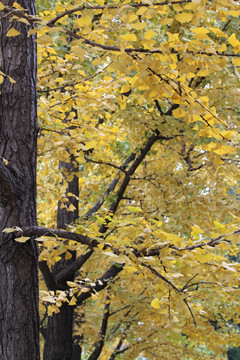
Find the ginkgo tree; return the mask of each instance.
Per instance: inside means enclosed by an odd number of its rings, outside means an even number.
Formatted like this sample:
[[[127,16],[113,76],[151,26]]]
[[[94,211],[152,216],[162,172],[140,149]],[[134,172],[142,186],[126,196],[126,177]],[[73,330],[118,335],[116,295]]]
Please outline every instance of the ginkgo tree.
[[[237,254],[239,229],[238,190],[239,178],[238,73],[240,44],[236,20],[240,13],[238,1],[220,1],[190,0],[153,2],[123,1],[106,3],[98,0],[85,3],[52,2],[48,9],[45,2],[38,2],[38,18],[31,16],[22,2],[2,5],[2,11],[10,24],[6,37],[10,39],[20,39],[19,23],[28,29],[28,42],[37,32],[38,56],[39,139],[38,144],[38,227],[35,222],[29,224],[13,223],[7,226],[19,246],[25,247],[33,237],[40,245],[40,267],[46,286],[40,293],[40,311],[43,316],[41,328],[44,339],[44,359],[114,359],[119,356],[135,359],[140,354],[152,359],[173,357],[178,358],[221,358],[229,346],[239,344],[234,323],[240,313],[237,306],[238,284],[237,275],[238,265],[230,263],[228,255]],[[11,166],[10,160],[1,154],[4,167]],[[17,82],[12,73],[2,72],[2,80],[9,76]],[[14,231],[13,226],[18,226],[22,230]]]

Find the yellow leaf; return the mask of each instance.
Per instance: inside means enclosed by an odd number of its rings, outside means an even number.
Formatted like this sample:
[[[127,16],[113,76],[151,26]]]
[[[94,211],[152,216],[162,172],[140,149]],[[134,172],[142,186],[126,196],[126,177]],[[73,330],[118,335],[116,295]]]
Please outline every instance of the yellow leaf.
[[[103,249],[105,245],[103,244],[98,244],[97,246],[100,250],[104,250]]]
[[[228,14],[234,17],[236,17],[240,16],[240,10],[232,10],[231,12],[230,10]]]
[[[48,35],[47,34],[43,35],[37,38],[39,39],[35,40],[40,44],[46,45],[47,44],[51,44],[53,43],[53,39]]]
[[[218,28],[212,27],[208,28],[218,37],[227,37],[227,36],[226,34],[222,32],[223,31]]]
[[[72,204],[71,203],[69,207],[68,207],[67,211],[71,212],[75,210],[76,209],[74,205]]]
[[[69,281],[67,281],[67,285],[70,287],[77,287],[78,285],[76,283]]]
[[[150,30],[146,32],[145,35],[145,39],[149,39],[154,37],[155,33],[154,31]]]
[[[196,28],[190,30],[196,34],[206,34],[210,32],[209,30],[203,27],[200,27]]]
[[[213,254],[211,253],[199,253],[195,255],[195,258],[201,263],[205,263],[211,261],[213,257]]]
[[[137,41],[136,35],[132,34],[127,34],[119,36],[125,40],[130,41]]]
[[[128,22],[132,22],[138,19],[138,16],[134,14],[130,14],[128,18]]]
[[[185,117],[183,116],[186,114],[185,110],[181,109],[182,108],[178,108],[173,111],[173,116],[178,119],[179,118]]]
[[[141,30],[145,28],[147,24],[144,22],[138,22],[131,24],[131,27],[137,30]]]
[[[28,35],[27,36],[29,37],[34,34],[37,33],[38,29],[36,27],[32,29],[31,28],[28,32]]]
[[[179,42],[179,37],[178,39],[179,34],[177,33],[171,34],[173,33],[167,32],[166,33],[168,37],[168,41],[171,43],[174,43]]]
[[[228,39],[228,42],[234,47],[239,46],[240,44],[239,40],[236,39],[236,36],[234,32]]]
[[[0,77],[0,84],[3,82],[4,78],[1,74]]]
[[[214,221],[214,225],[216,229],[224,228],[225,226],[222,224],[216,221]]]
[[[76,23],[80,26],[90,25],[92,21],[92,17],[90,16],[85,16],[83,17],[84,16],[80,17],[80,18],[76,20]]]
[[[156,298],[152,300],[151,305],[152,307],[156,309],[160,309],[159,298]]]
[[[72,258],[72,254],[68,252],[66,252],[65,259],[66,260],[68,260]]]
[[[177,15],[176,13],[175,18],[178,22],[183,23],[190,22],[192,19],[193,15],[191,13],[183,12],[178,14]]]
[[[128,206],[126,207],[133,213],[140,212],[144,211],[139,207],[136,207]]]
[[[74,295],[69,303],[70,306],[76,305],[76,299]]]
[[[24,8],[20,6],[17,2],[14,2],[12,6],[13,7],[17,8],[15,9],[26,10]]]
[[[235,148],[233,146],[221,145],[223,146],[218,146],[220,147],[214,150],[215,153],[220,155],[227,154],[234,154],[235,152]]]
[[[9,79],[11,83],[16,83],[16,81],[9,76],[7,74],[7,76]]]
[[[4,8],[4,4],[3,6],[2,2],[0,2],[0,10],[1,12]]]
[[[45,302],[54,303],[55,303],[55,301],[53,297],[49,295],[44,297],[41,299],[41,300]]]
[[[20,238],[15,238],[15,241],[22,243],[24,243],[30,239],[30,237],[18,237]]]
[[[232,63],[237,66],[240,66],[240,58],[234,58],[233,60],[232,58]]]
[[[21,228],[20,228],[16,226],[12,227],[14,228],[6,228],[1,232],[8,233],[15,232],[16,231],[20,231],[21,232],[22,231]]]
[[[89,149],[93,148],[97,146],[97,142],[94,140],[92,140],[88,142],[87,141],[85,145],[87,149]]]
[[[21,33],[12,27],[7,33],[6,36],[8,37],[12,37],[17,36]]]

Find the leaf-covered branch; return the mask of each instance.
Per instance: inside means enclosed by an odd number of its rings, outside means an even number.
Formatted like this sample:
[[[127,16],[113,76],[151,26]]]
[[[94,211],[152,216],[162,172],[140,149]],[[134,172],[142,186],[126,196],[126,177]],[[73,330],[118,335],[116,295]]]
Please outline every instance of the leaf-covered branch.
[[[58,15],[46,24],[50,27],[54,26],[57,21],[66,16],[77,12],[81,12],[85,10],[102,10],[107,9],[109,10],[114,9],[118,9],[121,7],[118,5],[111,4],[109,5],[101,5],[103,6],[97,5],[85,5],[74,8],[66,11]],[[148,3],[142,3],[134,4],[128,3],[127,6],[130,7],[134,8],[160,6],[167,5],[182,4],[191,2],[191,0],[174,0],[176,1],[171,1],[153,2],[152,4]]]

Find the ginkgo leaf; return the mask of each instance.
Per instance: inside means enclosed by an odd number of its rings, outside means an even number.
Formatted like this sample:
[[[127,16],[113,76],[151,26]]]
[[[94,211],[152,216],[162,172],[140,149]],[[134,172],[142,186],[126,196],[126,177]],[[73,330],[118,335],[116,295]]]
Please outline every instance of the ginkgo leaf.
[[[15,241],[22,243],[24,243],[30,239],[30,237],[22,237],[24,236],[16,238],[15,237]]]
[[[185,116],[186,112],[186,111],[180,108],[178,108],[173,111],[173,116],[178,119],[179,118],[181,118]]]
[[[8,37],[12,37],[17,36],[21,33],[20,32],[16,30],[16,29],[12,27],[7,33],[6,36]]]
[[[77,301],[76,297],[74,296],[72,296],[72,298],[69,303],[70,306],[76,305]]]
[[[144,37],[146,38],[144,39],[149,39],[154,37],[155,33],[154,31],[150,30],[146,32]]]
[[[36,28],[30,29],[29,29],[28,33],[28,37],[30,37],[32,35],[37,33],[38,29],[39,28],[34,27]]]
[[[125,39],[123,40],[132,41],[137,41],[137,38],[135,34],[133,34],[129,33],[129,34],[122,35],[119,37]]]
[[[52,44],[53,42],[53,40],[49,35],[45,34],[46,35],[42,35],[38,37],[36,41],[40,44],[44,44],[44,45],[48,44]]]
[[[181,13],[179,13],[175,15],[175,19],[181,23],[186,23],[191,21],[193,16],[191,13],[183,12]]]
[[[20,232],[23,230],[19,227],[15,226],[12,228],[6,228],[1,232],[8,233],[19,231],[17,232],[21,231]]]
[[[147,25],[147,23],[145,22],[138,22],[134,23],[131,23],[131,27],[135,29],[136,30],[140,30],[144,29]]]
[[[160,309],[159,298],[156,298],[151,301],[151,306],[156,309]]]
[[[8,75],[7,76],[11,83],[16,83],[16,81]]]
[[[79,286],[75,283],[70,281],[67,281],[67,285],[70,287],[77,287]]]
[[[127,208],[133,213],[140,212],[144,211],[139,207],[127,206]]]
[[[213,255],[210,251],[209,253],[201,253],[195,254],[195,258],[201,263],[206,263],[212,260],[213,259]]]
[[[233,58],[232,61],[233,64],[237,66],[240,66],[240,58]]]

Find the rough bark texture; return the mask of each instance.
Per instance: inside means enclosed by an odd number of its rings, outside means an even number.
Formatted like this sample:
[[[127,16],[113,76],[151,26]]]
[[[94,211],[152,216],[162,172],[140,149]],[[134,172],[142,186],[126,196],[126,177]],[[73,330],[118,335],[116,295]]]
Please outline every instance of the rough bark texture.
[[[73,321],[74,307],[72,306],[64,305],[60,307],[60,312],[48,318],[47,330],[47,334],[44,346],[44,360],[80,360],[81,353],[74,344],[73,331]],[[68,181],[68,185],[66,191],[66,195],[69,200],[67,207],[71,204],[75,206],[75,211],[69,211],[65,208],[61,208],[61,203],[58,204],[57,224],[57,228],[62,229],[66,229],[67,225],[75,221],[78,217],[78,202],[79,190],[78,179],[74,174],[72,181]],[[62,278],[61,274],[74,262],[76,258],[75,253],[72,253],[72,259],[67,261],[64,259],[60,260],[54,267],[52,273],[58,289],[67,290],[68,288],[65,277]],[[74,165],[74,159],[72,159],[70,163],[60,162],[60,169],[65,168],[68,174],[72,174],[78,170]],[[66,280],[72,281],[75,280],[73,275]],[[68,193],[74,194],[76,196],[67,196]]]
[[[36,225],[36,163],[37,121],[36,98],[36,46],[34,36],[26,37],[29,27],[19,22],[9,22],[10,16],[1,16],[0,31],[0,45],[1,71],[5,74],[10,76],[17,82],[12,84],[6,76],[0,86],[0,360],[39,360],[39,345],[38,290],[38,249],[34,240],[30,240],[24,244],[19,243],[14,240],[13,235],[1,232],[5,228],[10,228],[14,226],[22,227]],[[34,0],[21,0],[17,2],[31,14],[35,14]],[[15,37],[6,37],[7,32],[13,25],[21,34]],[[14,1],[4,0],[3,5],[11,6]]]

